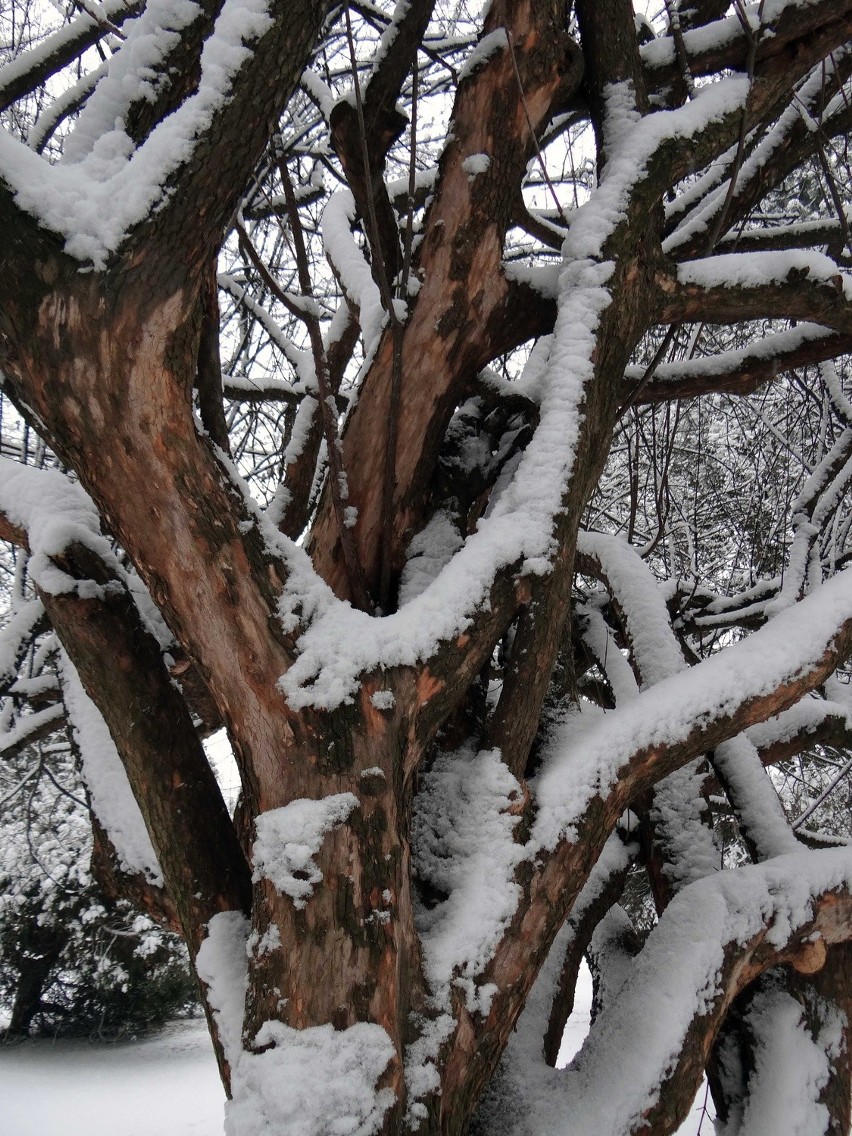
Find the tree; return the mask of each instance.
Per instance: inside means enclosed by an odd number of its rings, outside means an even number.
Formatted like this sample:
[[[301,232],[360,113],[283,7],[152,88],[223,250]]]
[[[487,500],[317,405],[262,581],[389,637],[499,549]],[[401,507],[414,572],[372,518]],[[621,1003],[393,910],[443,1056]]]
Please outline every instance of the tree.
[[[196,1006],[184,945],[175,934],[163,931],[151,918],[138,912],[130,901],[107,893],[92,877],[90,869],[93,835],[86,802],[68,742],[38,745],[38,755],[25,751],[4,761],[2,835],[0,858],[0,1004],[8,1013],[8,1024],[0,1036],[16,1040],[35,1032],[53,1037],[65,1035],[112,1037],[155,1027]]]
[[[705,1069],[725,1130],[849,1131],[852,863],[846,844],[787,817],[765,766],[798,756],[802,768],[848,746],[852,592],[848,570],[852,316],[848,200],[852,2],[671,3],[651,24],[622,0],[494,0],[480,18],[426,0],[341,7],[302,0],[88,2],[55,27],[35,5],[15,9],[0,86],[7,128],[0,138],[2,390],[47,449],[25,465],[23,434],[10,432],[0,491],[1,533],[21,551],[31,589],[4,629],[9,684],[45,619],[63,644],[65,700],[114,880],[182,929],[200,984],[235,1133],[672,1132],[685,1115]],[[596,964],[600,1013],[574,1069],[552,1070],[583,952]],[[223,722],[243,783],[236,819],[230,819],[199,739]],[[658,921],[646,941],[618,899],[640,872],[647,879]],[[23,705],[22,734],[49,727]],[[739,842],[724,856],[712,824]],[[780,1064],[789,1097],[771,1092]]]

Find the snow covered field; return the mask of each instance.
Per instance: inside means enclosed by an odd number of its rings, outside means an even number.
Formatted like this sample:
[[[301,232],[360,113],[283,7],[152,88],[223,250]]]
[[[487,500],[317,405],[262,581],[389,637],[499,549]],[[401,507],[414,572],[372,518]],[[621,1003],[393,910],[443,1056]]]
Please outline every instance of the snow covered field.
[[[0,1136],[215,1136],[222,1131],[224,1098],[203,1019],[174,1023],[150,1039],[112,1044],[34,1041],[0,1049]],[[577,999],[560,1056],[566,1062],[581,1043],[588,1029],[591,994],[590,978],[584,966]],[[696,1136],[699,1130],[700,1111],[692,1111],[678,1136]],[[700,1136],[711,1136],[712,1125],[706,1117]],[[696,1104],[700,1110],[702,1091]]]
[[[211,1136],[222,1131],[223,1094],[203,1019],[172,1024],[155,1036],[142,1041],[107,1044],[72,1042],[31,1041],[0,1050],[0,1133],[4,1136]]]

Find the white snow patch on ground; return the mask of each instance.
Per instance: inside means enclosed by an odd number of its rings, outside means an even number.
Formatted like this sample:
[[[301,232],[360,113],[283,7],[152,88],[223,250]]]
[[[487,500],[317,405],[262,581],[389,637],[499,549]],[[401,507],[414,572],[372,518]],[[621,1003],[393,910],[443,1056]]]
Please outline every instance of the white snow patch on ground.
[[[0,1098],[3,1102],[0,1129],[7,1136],[212,1136],[223,1131],[223,1091],[205,1024],[201,1019],[172,1024],[155,1036],[141,1041],[99,1044],[82,1041],[33,1041],[0,1049]]]

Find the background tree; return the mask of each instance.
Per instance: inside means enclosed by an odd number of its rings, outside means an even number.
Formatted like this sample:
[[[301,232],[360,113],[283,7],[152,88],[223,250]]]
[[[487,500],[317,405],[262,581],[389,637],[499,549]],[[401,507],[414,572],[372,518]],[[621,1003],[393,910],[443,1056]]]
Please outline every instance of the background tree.
[[[16,1040],[29,1035],[115,1037],[153,1028],[196,1006],[193,982],[180,939],[137,911],[128,900],[110,895],[91,877],[92,829],[81,783],[60,744],[39,744],[38,756],[27,753],[5,758],[0,863],[0,1003],[9,1014],[4,1037]]]
[[[495,0],[482,15],[435,3],[325,5],[305,0],[87,2],[63,19],[32,5],[11,9],[0,88],[0,340],[4,392],[27,426],[8,432],[0,482],[1,534],[17,547],[23,585],[2,635],[9,697],[44,622],[59,636],[64,709],[48,722],[24,705],[19,738],[68,722],[79,750],[108,875],[149,910],[180,925],[198,977],[224,1082],[230,1133],[673,1132],[706,1071],[726,1130],[849,1131],[852,858],[846,844],[787,816],[763,766],[847,748],[852,610],[848,555],[852,428],[846,357],[852,342],[848,187],[850,1],[670,4],[650,21],[623,0]],[[596,966],[598,1016],[572,1070],[552,1069],[583,952]],[[241,801],[232,823],[200,742],[223,722],[241,774]],[[643,871],[658,921],[646,940],[618,899]],[[789,1098],[769,1091],[781,1067]]]

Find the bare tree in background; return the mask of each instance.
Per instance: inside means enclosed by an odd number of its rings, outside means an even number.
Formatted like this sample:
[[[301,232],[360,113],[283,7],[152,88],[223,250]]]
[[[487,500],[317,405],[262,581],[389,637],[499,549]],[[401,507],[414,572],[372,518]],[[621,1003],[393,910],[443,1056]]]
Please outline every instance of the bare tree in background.
[[[494,0],[482,15],[428,0],[335,7],[304,0],[87,0],[61,16],[21,2],[6,9],[0,89],[0,354],[4,402],[0,534],[15,547],[1,647],[3,753],[63,727],[76,745],[95,823],[95,866],[108,885],[182,930],[197,972],[236,1136],[347,1133],[665,1134],[678,1129],[706,1072],[723,1131],[849,1132],[852,851],[819,828],[821,808],[847,786],[852,638],[850,540],[852,291],[847,134],[852,116],[851,0],[672,1],[648,20],[622,0]],[[553,1068],[584,953],[596,972],[596,1021],[571,1069]],[[241,797],[231,820],[201,742],[224,724],[240,771]],[[792,821],[764,767],[777,765],[805,791]],[[654,906],[650,935],[637,922],[637,887]]]

